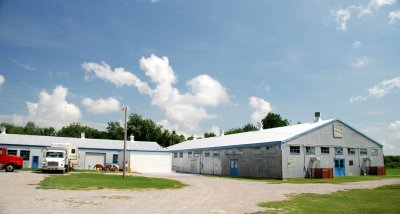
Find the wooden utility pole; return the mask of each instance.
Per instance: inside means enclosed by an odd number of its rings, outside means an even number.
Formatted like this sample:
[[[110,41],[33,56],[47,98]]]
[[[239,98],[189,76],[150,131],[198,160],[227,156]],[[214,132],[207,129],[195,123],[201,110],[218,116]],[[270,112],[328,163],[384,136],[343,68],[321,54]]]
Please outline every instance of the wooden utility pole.
[[[126,149],[127,133],[127,106],[125,106],[123,107],[124,115],[124,143],[123,160],[123,179],[125,179],[125,171],[127,170],[126,167],[127,163],[126,165]]]

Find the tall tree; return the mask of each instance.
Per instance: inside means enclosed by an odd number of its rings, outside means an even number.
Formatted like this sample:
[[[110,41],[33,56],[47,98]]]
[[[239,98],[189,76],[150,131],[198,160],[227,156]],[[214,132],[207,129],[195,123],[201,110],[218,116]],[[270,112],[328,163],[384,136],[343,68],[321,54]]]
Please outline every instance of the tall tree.
[[[282,117],[278,114],[277,114],[270,112],[270,114],[269,112],[263,120],[262,118],[263,129],[266,129],[278,127],[287,126],[289,125],[289,121],[286,119],[282,119]]]
[[[124,138],[124,129],[125,128],[121,127],[120,123],[116,121],[114,122],[110,121],[109,123],[108,121],[108,125],[106,129],[107,130],[107,134],[109,139],[119,140],[123,140]]]

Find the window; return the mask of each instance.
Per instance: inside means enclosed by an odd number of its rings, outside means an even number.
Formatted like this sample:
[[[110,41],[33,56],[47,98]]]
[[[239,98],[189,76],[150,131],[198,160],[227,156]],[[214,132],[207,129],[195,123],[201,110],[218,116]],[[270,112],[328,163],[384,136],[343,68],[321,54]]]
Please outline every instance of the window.
[[[349,166],[353,166],[354,164],[353,160],[349,160]]]
[[[113,154],[113,164],[118,164],[118,154]]]
[[[261,147],[253,147],[253,154],[261,154]]]
[[[337,138],[341,138],[343,137],[342,126],[341,124],[335,124],[333,125],[333,129],[334,137]]]
[[[75,154],[76,150],[75,152],[75,149],[71,149],[71,154]]]
[[[174,153],[174,158],[177,158],[177,153]]]
[[[368,153],[366,148],[360,148],[360,155],[367,155]]]
[[[183,152],[180,152],[179,154],[179,158],[183,158]]]
[[[21,158],[22,157],[24,161],[29,160],[30,155],[30,151],[28,150],[21,150],[20,153]]]
[[[7,153],[10,155],[15,155],[16,157],[17,153],[17,150],[7,150]]]
[[[306,147],[306,154],[309,155],[315,155],[315,147],[307,146]]]
[[[290,146],[290,154],[300,154],[300,146]]]
[[[205,152],[205,157],[210,157],[210,152]]]
[[[188,158],[192,158],[192,156],[193,152],[188,152]]]
[[[343,155],[343,148],[341,147],[337,147],[333,148],[335,149],[335,155]]]
[[[271,146],[266,146],[266,153],[269,154],[275,153],[275,149],[276,145],[269,145]]]
[[[355,155],[356,151],[355,153],[355,148],[348,148],[348,155]]]
[[[213,157],[219,157],[219,154],[216,150],[213,154]]]
[[[374,156],[378,156],[379,150],[377,149],[371,149],[371,155]]]
[[[330,152],[330,148],[328,147],[321,147],[321,154],[329,154]]]

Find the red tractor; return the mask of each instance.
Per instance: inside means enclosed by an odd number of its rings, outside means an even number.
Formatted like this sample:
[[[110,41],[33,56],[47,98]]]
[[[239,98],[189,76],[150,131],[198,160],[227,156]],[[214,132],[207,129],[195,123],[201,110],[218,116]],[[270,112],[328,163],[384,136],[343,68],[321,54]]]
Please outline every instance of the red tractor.
[[[0,147],[0,170],[3,169],[4,169],[8,172],[13,172],[15,168],[16,169],[21,169],[23,165],[23,158],[18,156],[10,155],[9,155],[5,152],[8,150],[4,147]]]

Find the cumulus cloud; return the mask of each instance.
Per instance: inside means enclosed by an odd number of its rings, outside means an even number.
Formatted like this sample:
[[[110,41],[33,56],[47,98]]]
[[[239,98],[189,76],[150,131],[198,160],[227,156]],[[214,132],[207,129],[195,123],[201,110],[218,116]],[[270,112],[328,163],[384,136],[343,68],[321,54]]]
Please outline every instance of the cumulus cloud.
[[[251,121],[254,123],[260,122],[268,113],[272,111],[272,107],[271,107],[270,103],[261,98],[253,96],[249,98],[249,105],[255,110],[251,116]]]
[[[67,102],[66,97],[68,93],[68,89],[60,85],[54,89],[52,94],[49,94],[46,90],[42,90],[39,95],[37,103],[27,102],[28,116],[28,120],[33,122],[37,124],[38,126],[47,127],[51,126],[59,130],[63,126],[68,125],[73,122],[78,122],[81,118],[81,113],[79,108],[75,105]]]
[[[400,76],[389,80],[385,80],[376,85],[368,90],[368,95],[364,96],[360,96],[352,97],[350,98],[350,102],[353,102],[364,101],[371,97],[380,98],[385,96],[390,93],[395,89],[397,88],[398,90],[400,87]]]
[[[139,64],[141,69],[154,85],[152,89],[148,83],[139,79],[132,73],[127,71],[123,68],[116,68],[114,72],[111,69],[104,61],[100,64],[94,63],[83,63],[83,69],[90,74],[94,73],[96,77],[113,83],[119,87],[123,85],[134,86],[143,94],[148,95],[151,99],[151,104],[164,110],[167,119],[160,122],[163,126],[173,126],[171,121],[175,122],[179,127],[183,127],[185,130],[192,131],[197,128],[198,125],[202,120],[214,118],[217,116],[208,113],[206,107],[215,107],[229,102],[229,96],[224,88],[219,81],[206,74],[201,74],[186,82],[188,88],[188,92],[180,92],[176,86],[178,79],[173,69],[170,65],[168,57],[158,57],[155,55],[140,58]],[[120,74],[124,74],[124,78],[119,78]]]
[[[371,15],[379,10],[381,7],[393,5],[396,1],[397,0],[370,0],[368,4],[366,5],[350,5],[344,8],[340,8],[336,10],[331,10],[331,14],[336,17],[337,29],[341,31],[345,31],[348,29],[347,26],[347,22],[351,19],[352,15],[352,13],[354,13],[358,14],[359,19],[360,18],[366,15]]]
[[[82,66],[85,72],[85,80],[90,80],[94,78],[95,75],[98,78],[112,83],[119,87],[125,86],[135,86],[141,94],[151,94],[151,90],[147,83],[142,82],[137,76],[130,72],[125,70],[124,68],[116,68],[112,71],[110,66],[106,63],[102,61],[101,64],[94,63],[88,62],[90,63],[83,63]]]
[[[354,49],[360,48],[362,46],[362,42],[360,41],[354,41],[352,45]]]
[[[388,16],[390,20],[389,21],[389,25],[391,25],[396,24],[399,19],[400,21],[400,10],[396,11],[394,11],[390,12]]]
[[[4,76],[0,74],[0,88],[5,82],[5,77]]]
[[[370,61],[368,57],[364,56],[359,58],[358,58],[352,63],[351,64],[352,67],[357,68],[363,67],[369,64]]]
[[[94,100],[90,98],[85,98],[82,100],[82,104],[86,107],[88,112],[90,112],[94,114],[102,114],[107,113],[116,112],[120,110],[120,103],[117,99],[110,97],[106,99],[100,99]]]
[[[394,137],[398,140],[400,140],[400,121],[395,121],[389,125],[390,130],[394,131],[393,132],[393,137]]]

